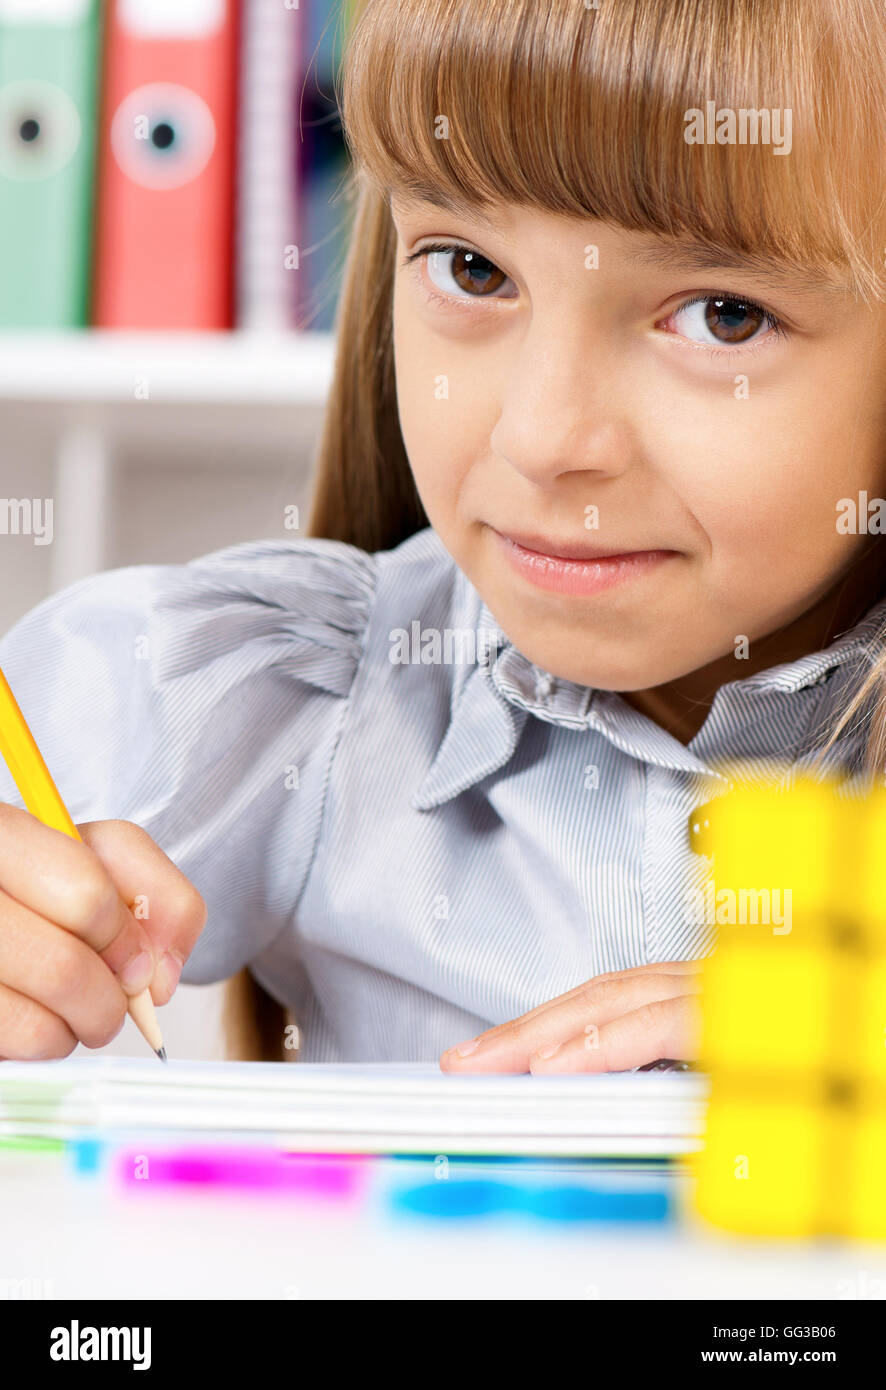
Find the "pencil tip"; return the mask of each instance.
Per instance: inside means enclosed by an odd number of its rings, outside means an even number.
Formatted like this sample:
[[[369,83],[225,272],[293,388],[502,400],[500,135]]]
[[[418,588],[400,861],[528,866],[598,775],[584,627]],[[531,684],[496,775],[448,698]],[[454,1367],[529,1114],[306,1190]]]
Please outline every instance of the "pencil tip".
[[[166,1052],[165,1047],[161,1047],[156,1053],[159,1059],[164,1062],[168,1062],[168,1060]]]

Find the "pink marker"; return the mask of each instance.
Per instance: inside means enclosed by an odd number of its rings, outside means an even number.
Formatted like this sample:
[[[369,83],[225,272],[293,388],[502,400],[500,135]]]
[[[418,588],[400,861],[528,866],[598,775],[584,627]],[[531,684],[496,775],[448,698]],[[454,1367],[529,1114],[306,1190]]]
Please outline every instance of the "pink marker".
[[[118,1155],[116,1165],[118,1175],[126,1186],[146,1188],[161,1186],[224,1187],[261,1191],[284,1192],[329,1199],[344,1199],[359,1195],[363,1190],[367,1156],[286,1153],[273,1150],[206,1146],[206,1147],[151,1152],[131,1150]]]

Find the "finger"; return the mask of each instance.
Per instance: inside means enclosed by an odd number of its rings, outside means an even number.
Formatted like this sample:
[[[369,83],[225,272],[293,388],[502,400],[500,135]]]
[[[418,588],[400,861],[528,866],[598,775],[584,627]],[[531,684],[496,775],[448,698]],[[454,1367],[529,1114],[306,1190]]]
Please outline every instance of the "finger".
[[[39,916],[75,934],[102,957],[130,994],[145,988],[154,972],[150,939],[128,909],[100,858],[90,847],[43,823],[21,808],[0,804],[0,889]]]
[[[207,910],[201,894],[146,832],[134,823],[123,821],[100,821],[79,826],[81,835],[102,861],[122,900],[129,905],[148,933],[157,963],[150,992],[156,1005],[165,1004],[176,988],[183,964],[189,956],[206,922]]]
[[[118,1034],[124,1023],[127,1010],[127,997],[120,983],[99,955],[73,933],[59,929],[0,890],[0,977],[7,987],[31,999],[64,1022],[76,1038],[91,1048],[103,1046]]]
[[[33,1000],[0,983],[0,1049],[4,1060],[39,1060],[68,1056],[77,1045],[77,1039],[64,1021]]]
[[[597,978],[586,983],[582,990],[553,1002],[555,1006],[539,1013],[524,1017],[480,1035],[477,1046],[467,1055],[460,1055],[457,1046],[442,1055],[441,1064],[444,1070],[499,1071],[529,1071],[529,1060],[533,1053],[564,1043],[582,1030],[590,1034],[608,1022],[653,1000],[666,999],[700,989],[700,981],[686,975],[655,974],[602,980]]]
[[[691,1061],[697,1059],[700,1042],[700,1010],[695,996],[683,995],[652,1001],[602,1026],[596,1035],[577,1035],[563,1043],[552,1056],[540,1057],[537,1053],[531,1057],[529,1070],[534,1074],[552,1074],[572,1072],[597,1072],[629,1070],[660,1057],[668,1057]]]
[[[537,1006],[518,1017],[485,1032],[481,1036],[485,1038],[499,1032],[509,1030],[516,1024],[520,1024],[539,1017],[562,1004],[583,996],[590,986],[603,985],[611,981],[631,980],[643,975],[673,974],[700,975],[703,961],[674,961],[672,962],[656,962],[615,972],[606,972],[580,984],[569,991]]]

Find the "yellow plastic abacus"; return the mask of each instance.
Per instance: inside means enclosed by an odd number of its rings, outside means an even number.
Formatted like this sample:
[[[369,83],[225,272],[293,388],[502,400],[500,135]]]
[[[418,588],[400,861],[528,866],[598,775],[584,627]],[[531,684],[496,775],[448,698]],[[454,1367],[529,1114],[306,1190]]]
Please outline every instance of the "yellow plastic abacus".
[[[760,1235],[886,1238],[886,791],[880,786],[864,798],[837,784],[804,778],[785,790],[740,787],[712,805],[709,843],[713,854],[713,883],[707,891],[716,924],[717,944],[703,968],[701,1068],[710,1076],[711,1087],[704,1148],[694,1159],[696,1209],[705,1220],[726,1229]]]

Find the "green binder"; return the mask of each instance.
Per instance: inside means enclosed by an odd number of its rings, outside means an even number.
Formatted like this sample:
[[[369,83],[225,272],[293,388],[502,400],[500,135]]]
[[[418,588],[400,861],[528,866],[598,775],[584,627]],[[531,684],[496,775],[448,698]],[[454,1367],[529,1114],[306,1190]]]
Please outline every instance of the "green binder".
[[[0,0],[0,329],[74,328],[88,323],[101,19],[101,0]]]

